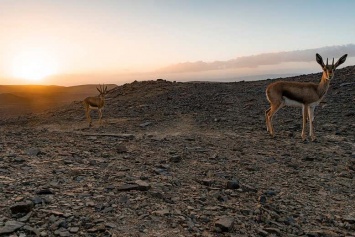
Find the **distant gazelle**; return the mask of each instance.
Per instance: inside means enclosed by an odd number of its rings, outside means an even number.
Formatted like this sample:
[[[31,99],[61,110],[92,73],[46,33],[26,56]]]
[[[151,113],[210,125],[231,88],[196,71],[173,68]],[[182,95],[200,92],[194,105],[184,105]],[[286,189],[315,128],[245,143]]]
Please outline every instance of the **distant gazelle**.
[[[308,82],[298,82],[280,81],[272,83],[266,88],[266,95],[271,107],[265,111],[267,131],[269,131],[272,136],[274,136],[274,131],[272,123],[272,118],[279,109],[285,106],[293,106],[302,107],[303,121],[302,133],[301,136],[304,141],[306,138],[306,123],[308,118],[309,124],[309,134],[313,142],[316,138],[314,133],[313,124],[315,107],[319,104],[326,94],[329,87],[330,81],[334,76],[335,69],[340,65],[344,63],[347,57],[347,54],[343,55],[334,65],[334,57],[333,60],[332,65],[328,65],[328,58],[327,60],[327,64],[325,65],[322,58],[319,54],[316,54],[316,60],[323,70],[323,73],[319,84]]]
[[[105,98],[104,98],[107,93],[107,86],[101,85],[103,86],[100,85],[99,89],[98,87],[96,88],[99,92],[100,93],[99,96],[95,97],[88,97],[83,101],[85,108],[86,112],[86,116],[89,122],[89,125],[91,128],[92,124],[92,120],[90,116],[90,113],[91,109],[98,110],[99,116],[99,122],[101,126],[102,112],[102,110],[105,104]]]

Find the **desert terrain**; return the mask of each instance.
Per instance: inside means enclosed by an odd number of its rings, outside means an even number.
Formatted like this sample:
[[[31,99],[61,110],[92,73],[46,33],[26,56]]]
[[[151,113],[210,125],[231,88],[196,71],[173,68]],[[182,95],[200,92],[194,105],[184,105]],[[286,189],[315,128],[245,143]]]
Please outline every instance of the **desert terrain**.
[[[317,140],[303,142],[301,138],[302,109],[287,107],[279,111],[274,119],[276,137],[272,139],[266,130],[264,112],[269,107],[264,93],[268,84],[279,79],[247,82],[218,83],[202,82],[183,83],[159,79],[152,81],[135,82],[112,88],[107,95],[102,127],[98,122],[97,112],[92,110],[93,127],[88,127],[82,103],[78,101],[43,111],[19,116],[10,113],[0,119],[0,235],[7,236],[187,236],[355,236],[355,65],[337,70],[325,100],[316,110],[314,123]],[[318,82],[321,77],[319,73],[286,78],[281,80]]]

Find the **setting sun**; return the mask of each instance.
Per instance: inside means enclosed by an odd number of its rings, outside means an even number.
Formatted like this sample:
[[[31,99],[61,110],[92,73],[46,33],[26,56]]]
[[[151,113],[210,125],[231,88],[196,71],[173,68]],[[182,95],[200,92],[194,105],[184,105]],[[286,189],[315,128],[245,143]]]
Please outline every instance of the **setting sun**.
[[[12,62],[12,73],[11,71],[13,77],[18,78],[24,79],[29,82],[32,83],[41,81],[46,77],[57,73],[57,66],[55,62],[46,52],[39,50],[29,50],[20,53],[15,56]]]

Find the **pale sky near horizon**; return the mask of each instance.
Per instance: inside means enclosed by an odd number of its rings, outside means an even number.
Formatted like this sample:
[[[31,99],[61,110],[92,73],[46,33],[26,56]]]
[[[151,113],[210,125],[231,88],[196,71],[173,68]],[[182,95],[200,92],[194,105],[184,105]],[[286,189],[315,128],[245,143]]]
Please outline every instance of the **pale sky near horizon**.
[[[266,0],[243,1],[233,0],[106,0],[99,1],[91,0],[78,0],[74,1],[64,0],[0,0],[0,78],[5,78],[0,84],[43,83],[70,84],[83,83],[72,78],[68,81],[47,81],[41,77],[57,75],[71,75],[75,74],[88,75],[145,73],[179,63],[200,61],[207,62],[231,60],[240,57],[270,53],[284,52],[354,44],[355,34],[354,28],[355,22],[355,1],[347,0],[330,1],[326,0],[300,0],[296,1]],[[337,58],[342,55],[328,56]],[[21,77],[25,79],[14,79]]]

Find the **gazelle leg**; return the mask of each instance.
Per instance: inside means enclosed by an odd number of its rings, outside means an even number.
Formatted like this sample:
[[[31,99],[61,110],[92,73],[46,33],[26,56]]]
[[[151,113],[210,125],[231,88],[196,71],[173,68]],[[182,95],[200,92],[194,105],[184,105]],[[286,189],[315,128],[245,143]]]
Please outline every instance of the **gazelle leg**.
[[[100,109],[98,110],[99,114],[99,123],[101,127],[102,124],[102,110]]]
[[[306,130],[305,132],[306,126],[308,115],[308,108],[310,108],[306,105],[302,105],[302,135],[301,133],[302,140],[305,140],[306,138]],[[311,124],[311,121],[310,122]]]
[[[313,122],[315,117],[314,113],[315,109],[315,105],[314,107],[311,107],[312,111],[312,117],[311,115],[312,120],[311,121]]]
[[[314,107],[308,107],[308,111],[309,123],[309,131],[310,129],[309,134],[310,136],[312,141],[314,141],[316,138],[314,132],[313,122],[314,118]]]
[[[274,131],[273,127],[272,122],[273,117],[276,113],[283,105],[281,102],[277,104],[271,104],[271,106],[266,112],[267,122],[270,134],[273,136],[274,136]]]
[[[86,109],[86,116],[88,120],[89,124],[89,127],[93,126],[92,125],[92,120],[90,114],[90,109],[88,106]]]
[[[271,107],[265,111],[265,119],[266,123],[267,131],[270,131],[269,126],[268,118],[268,114],[271,108]]]

